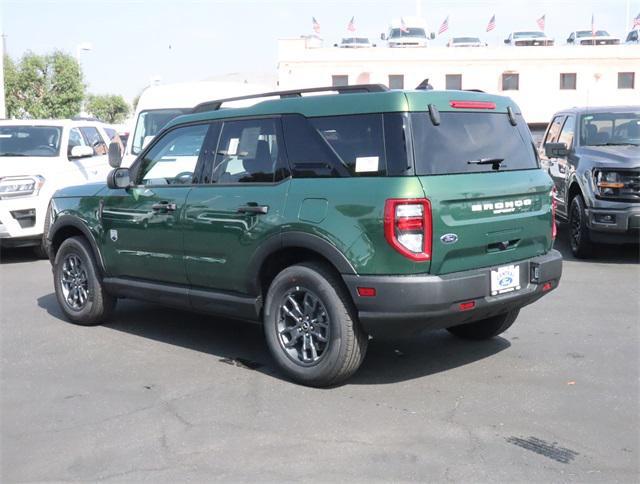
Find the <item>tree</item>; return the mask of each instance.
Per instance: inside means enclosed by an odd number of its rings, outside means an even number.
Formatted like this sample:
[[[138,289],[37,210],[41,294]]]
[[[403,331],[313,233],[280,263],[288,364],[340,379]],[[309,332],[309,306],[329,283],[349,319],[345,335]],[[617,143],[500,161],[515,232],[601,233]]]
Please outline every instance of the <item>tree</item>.
[[[76,115],[80,112],[85,90],[80,66],[75,58],[60,51],[55,51],[50,54],[42,56],[29,52],[25,53],[17,64],[6,55],[4,62],[5,89],[7,112],[7,117],[20,118],[68,118]]]
[[[86,111],[96,117],[105,122],[113,124],[123,122],[129,114],[130,108],[122,96],[118,95],[88,95],[86,106]]]

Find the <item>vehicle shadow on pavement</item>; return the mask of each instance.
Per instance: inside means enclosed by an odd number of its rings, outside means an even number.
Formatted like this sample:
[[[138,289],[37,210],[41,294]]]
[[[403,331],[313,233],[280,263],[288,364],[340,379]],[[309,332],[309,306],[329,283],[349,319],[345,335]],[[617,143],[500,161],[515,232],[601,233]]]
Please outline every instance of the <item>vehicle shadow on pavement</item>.
[[[209,354],[215,357],[212,363],[232,364],[242,370],[253,370],[278,379],[283,379],[268,352],[261,327],[252,323],[216,317],[130,300],[121,300],[110,322],[103,327],[145,338]],[[462,341],[443,331],[431,332],[396,340],[377,339],[370,341],[368,352],[361,369],[346,384],[385,384],[406,381],[439,373],[489,357],[509,347],[510,343],[504,337],[482,342]],[[38,305],[55,318],[69,324],[64,318],[54,294],[50,293],[37,299]]]
[[[569,226],[565,223],[558,224],[558,234],[554,246],[556,250],[560,251],[565,261],[570,261],[594,263],[627,264],[640,263],[640,246],[632,244],[619,245],[607,244],[599,244],[595,245],[592,257],[588,259],[579,259],[574,256],[571,250],[569,239]]]
[[[20,248],[0,248],[0,264],[8,264],[21,263],[32,262],[40,260],[44,260],[37,257],[31,247],[24,247]]]

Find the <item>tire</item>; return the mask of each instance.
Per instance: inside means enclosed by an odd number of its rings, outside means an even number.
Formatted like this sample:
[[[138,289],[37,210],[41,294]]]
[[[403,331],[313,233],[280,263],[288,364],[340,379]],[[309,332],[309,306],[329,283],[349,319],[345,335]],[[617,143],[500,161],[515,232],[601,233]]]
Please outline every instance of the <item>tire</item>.
[[[569,215],[569,236],[571,249],[574,255],[578,258],[587,258],[591,256],[593,252],[593,244],[590,238],[589,228],[587,226],[586,213],[586,207],[582,195],[578,194],[571,200]]]
[[[60,306],[67,319],[76,324],[89,326],[99,324],[107,320],[115,307],[116,299],[105,291],[101,281],[91,247],[85,239],[77,236],[66,239],[61,245],[55,257],[53,268],[54,286],[57,299]]]
[[[49,257],[47,250],[44,244],[44,242],[41,243],[33,247],[33,251],[35,255],[38,259],[48,259]]]
[[[364,359],[368,343],[368,336],[361,328],[352,302],[340,279],[330,268],[318,263],[302,263],[284,269],[275,277],[268,290],[264,308],[264,329],[268,347],[279,368],[292,380],[305,385],[320,387],[334,385],[347,379],[355,373]]]
[[[485,319],[461,325],[451,327],[447,329],[450,333],[462,339],[477,340],[484,340],[492,338],[501,334],[507,330],[515,321],[519,313],[519,308],[512,311]]]

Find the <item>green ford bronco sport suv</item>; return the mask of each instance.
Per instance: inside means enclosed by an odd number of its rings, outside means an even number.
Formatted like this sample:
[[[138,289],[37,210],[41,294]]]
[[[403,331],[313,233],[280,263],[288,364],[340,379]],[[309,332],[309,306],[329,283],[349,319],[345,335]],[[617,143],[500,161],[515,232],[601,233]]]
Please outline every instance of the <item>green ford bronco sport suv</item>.
[[[224,108],[229,99],[209,102],[170,122],[128,168],[114,168],[106,183],[60,189],[52,199],[47,221],[47,238],[57,299],[68,320],[82,325],[106,322],[119,297],[135,298],[261,323],[273,358],[286,375],[297,382],[317,386],[333,385],[351,376],[363,361],[370,335],[398,335],[419,330],[447,328],[453,335],[473,339],[492,338],[509,328],[522,308],[557,287],[562,271],[561,255],[552,248],[555,232],[550,177],[541,169],[528,127],[510,98],[465,91],[390,91],[378,84],[263,94],[264,100],[249,107]],[[112,166],[120,166],[116,145],[109,147]],[[302,95],[314,91],[334,91],[325,95]]]

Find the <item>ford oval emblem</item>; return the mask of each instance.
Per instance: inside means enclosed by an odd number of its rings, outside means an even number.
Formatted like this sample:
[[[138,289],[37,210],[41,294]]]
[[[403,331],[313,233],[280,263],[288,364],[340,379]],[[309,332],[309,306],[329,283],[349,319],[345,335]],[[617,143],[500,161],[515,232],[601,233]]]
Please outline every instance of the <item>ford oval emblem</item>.
[[[448,233],[440,237],[441,242],[444,244],[453,244],[457,242],[458,241],[458,237],[456,234],[452,233]]]

